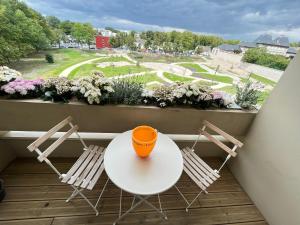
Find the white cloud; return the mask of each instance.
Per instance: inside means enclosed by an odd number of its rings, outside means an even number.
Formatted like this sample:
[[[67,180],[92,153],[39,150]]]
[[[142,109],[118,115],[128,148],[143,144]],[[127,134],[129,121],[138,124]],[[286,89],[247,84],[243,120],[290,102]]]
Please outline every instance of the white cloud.
[[[113,17],[104,16],[106,17],[96,18],[94,20],[95,24],[101,24],[105,25],[106,24],[110,24],[116,27],[116,28],[119,27],[122,29],[128,29],[128,30],[132,29],[142,31],[146,30],[165,31],[173,31],[173,30],[181,32],[185,31],[185,29],[174,27],[165,26],[161,26],[157,25],[140,23],[125,19]]]
[[[298,28],[282,29],[272,29],[264,30],[248,33],[248,35],[253,36],[253,37],[258,36],[262,34],[270,34],[275,37],[278,36],[285,36],[289,37],[291,41],[299,41],[300,33],[300,27],[296,27]]]

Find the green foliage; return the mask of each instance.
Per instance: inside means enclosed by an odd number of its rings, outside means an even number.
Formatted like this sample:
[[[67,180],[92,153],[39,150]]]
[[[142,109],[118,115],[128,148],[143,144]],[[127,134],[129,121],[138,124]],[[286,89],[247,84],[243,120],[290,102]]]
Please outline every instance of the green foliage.
[[[129,34],[125,32],[118,32],[116,36],[111,38],[110,39],[110,43],[113,48],[116,48],[126,46],[131,50],[136,50],[137,48],[136,44],[135,43],[135,32],[133,31],[132,30]]]
[[[53,16],[46,16],[45,18],[47,22],[47,24],[52,28],[56,28],[57,30],[60,26],[60,21],[57,17]]]
[[[283,56],[279,55],[275,55],[267,53],[266,49],[262,48],[254,48],[246,51],[242,59],[245,62],[256,64],[272,68],[280,70],[285,70],[288,65],[290,61],[290,60]]]
[[[81,44],[85,43],[89,45],[90,46],[94,40],[95,34],[95,32],[91,24],[87,23],[75,23],[72,28],[71,31],[72,36],[76,39],[77,42]]]
[[[260,92],[254,87],[252,82],[250,81],[248,81],[248,82],[242,85],[237,85],[236,88],[236,98],[235,102],[241,107],[245,109],[250,109],[255,107],[255,106],[258,102],[260,96]]]
[[[51,36],[51,31],[44,17],[37,12],[28,7],[25,3],[15,0],[2,0],[0,4],[0,65],[9,64],[13,61],[17,60],[21,57],[23,57],[34,51],[38,51],[42,49],[47,48],[49,44]]]
[[[298,42],[294,42],[290,43],[290,46],[293,47],[300,47],[300,41]]]
[[[68,20],[64,21],[60,23],[60,30],[61,28],[66,35],[70,35],[72,31],[73,25],[74,27],[74,22],[72,22]]]
[[[141,98],[143,91],[143,85],[132,80],[126,79],[119,79],[115,81],[114,80],[112,87],[114,91],[109,98],[109,103],[116,104],[125,104],[129,105],[140,104],[142,99]]]
[[[54,58],[52,54],[47,54],[46,53],[45,58],[48,63],[54,63]]]

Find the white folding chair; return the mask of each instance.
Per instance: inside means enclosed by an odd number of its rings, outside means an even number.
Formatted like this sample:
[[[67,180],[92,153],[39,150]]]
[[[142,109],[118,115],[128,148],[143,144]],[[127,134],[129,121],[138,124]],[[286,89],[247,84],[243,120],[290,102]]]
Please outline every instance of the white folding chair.
[[[98,199],[94,206],[89,199],[83,194],[83,190],[92,190],[95,185],[100,177],[104,170],[104,166],[103,162],[104,156],[104,148],[93,145],[87,146],[83,140],[78,133],[78,126],[71,123],[72,119],[73,118],[69,117],[64,120],[51,129],[27,147],[31,152],[35,151],[38,155],[37,159],[41,162],[46,162],[57,174],[62,183],[69,184],[74,190],[70,197],[65,201],[68,202],[73,198],[79,194],[93,209],[97,216],[99,213],[97,207],[103,193],[109,180],[108,178],[98,198]],[[68,138],[74,133],[78,137],[83,146],[83,152],[81,155],[67,173],[65,174],[60,173],[48,158],[53,151],[59,146]],[[66,125],[70,125],[70,129],[66,132],[54,142],[45,150],[43,152],[39,149],[41,145]]]
[[[199,135],[197,139],[191,148],[187,147],[182,149],[182,153],[184,162],[184,170],[188,176],[192,179],[201,190],[197,196],[190,202],[186,198],[175,184],[175,187],[187,204],[186,212],[201,194],[203,192],[207,194],[207,190],[220,176],[220,171],[231,157],[235,157],[237,154],[236,152],[237,148],[241,148],[244,144],[239,141],[219,128],[207,121],[204,121],[202,129],[200,130]],[[213,169],[198,156],[194,151],[194,149],[199,140],[202,134],[210,141],[217,145],[222,149],[228,153],[228,155],[225,160],[222,164],[219,169]],[[232,143],[233,147],[231,148],[226,145],[207,132],[206,129],[207,128],[220,135],[228,141]]]

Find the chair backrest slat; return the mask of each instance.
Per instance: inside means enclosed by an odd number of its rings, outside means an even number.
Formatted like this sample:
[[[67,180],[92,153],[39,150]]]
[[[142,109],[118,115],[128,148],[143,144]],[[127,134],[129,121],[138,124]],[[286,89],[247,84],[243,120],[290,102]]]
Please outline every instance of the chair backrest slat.
[[[27,147],[31,152],[38,148],[39,146],[47,140],[54,134],[66,125],[72,121],[72,117],[68,116],[65,120],[62,121],[51,129],[46,133],[31,144]]]
[[[57,147],[61,144],[72,134],[77,131],[78,131],[78,127],[79,126],[75,125],[62,136],[58,139],[43,152],[38,158],[39,161],[41,162],[47,158]]]
[[[241,148],[243,145],[243,143],[236,139],[232,136],[228,134],[219,128],[209,122],[205,120],[203,123],[204,125],[208,127],[212,130],[221,135],[226,139],[236,145]]]
[[[237,153],[233,151],[231,150],[233,149],[231,149],[220,141],[215,138],[211,135],[205,131],[200,131],[201,134],[205,136],[211,141],[217,145],[229,154],[234,157],[238,154]]]

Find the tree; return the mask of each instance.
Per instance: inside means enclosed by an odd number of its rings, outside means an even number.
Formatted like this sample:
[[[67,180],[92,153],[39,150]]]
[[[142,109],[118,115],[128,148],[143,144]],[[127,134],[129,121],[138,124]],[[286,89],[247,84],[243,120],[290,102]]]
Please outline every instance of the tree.
[[[66,35],[62,29],[56,28],[57,29],[53,29],[52,32],[53,33],[52,36],[53,37],[51,41],[51,44],[58,44],[58,45],[60,49],[60,46],[61,42],[65,42],[67,38]]]
[[[27,55],[35,50],[38,51],[48,47],[50,42],[51,34],[51,30],[45,19],[42,15],[30,8],[24,3],[17,0],[1,0],[0,4],[0,64],[3,65],[8,64],[18,59]]]
[[[45,18],[47,22],[48,25],[53,29],[53,28],[58,29],[60,26],[60,21],[57,17],[53,16],[46,16]]]
[[[68,20],[61,22],[60,25],[60,29],[62,29],[66,35],[70,35],[72,31],[72,29],[74,25],[74,23]]]
[[[95,35],[96,34],[91,24],[87,23],[75,23],[72,28],[71,35],[76,39],[77,43],[82,44],[88,44],[89,48],[90,48],[91,43],[94,41]]]

